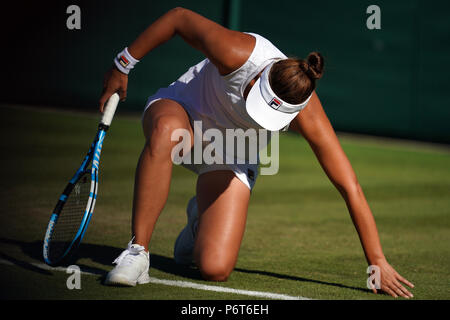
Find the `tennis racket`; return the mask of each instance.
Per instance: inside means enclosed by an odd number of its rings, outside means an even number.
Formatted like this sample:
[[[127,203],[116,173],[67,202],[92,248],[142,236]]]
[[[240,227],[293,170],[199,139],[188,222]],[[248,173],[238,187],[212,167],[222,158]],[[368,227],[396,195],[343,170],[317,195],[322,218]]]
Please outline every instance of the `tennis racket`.
[[[109,128],[119,101],[119,96],[116,92],[109,99],[107,103],[95,137],[88,152],[81,165],[67,185],[59,198],[51,216],[47,227],[43,244],[43,255],[45,263],[52,265],[58,265],[76,251],[84,236],[93,213],[96,201],[98,188],[98,176],[101,150],[106,133]]]

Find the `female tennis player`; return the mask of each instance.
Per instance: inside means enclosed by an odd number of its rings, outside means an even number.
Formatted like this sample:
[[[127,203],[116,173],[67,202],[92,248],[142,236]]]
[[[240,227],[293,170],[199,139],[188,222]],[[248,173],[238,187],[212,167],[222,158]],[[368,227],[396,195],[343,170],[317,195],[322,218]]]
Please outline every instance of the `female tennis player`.
[[[146,142],[139,159],[136,171],[132,218],[132,238],[127,248],[114,262],[116,266],[106,277],[105,284],[130,286],[149,282],[149,245],[156,222],[167,200],[173,164],[172,150],[180,142],[171,135],[179,128],[188,134],[191,148],[195,143],[193,124],[201,122],[203,132],[209,129],[263,129],[278,131],[288,127],[302,135],[309,143],[322,167],[345,201],[361,242],[368,264],[379,267],[380,286],[371,288],[376,294],[378,289],[395,297],[413,297],[404,285],[414,287],[390,266],[383,253],[374,219],[359,183],[315,92],[316,80],[322,76],[324,59],[318,52],[312,52],[305,60],[287,57],[270,42],[260,35],[229,30],[192,11],[182,8],[175,8],[166,13],[149,26],[132,44],[116,56],[114,66],[105,76],[103,92],[99,102],[101,112],[108,98],[115,92],[119,93],[122,100],[126,97],[128,73],[147,53],[177,35],[190,45],[204,54],[207,58],[191,68],[169,87],[161,89],[148,99],[142,121]],[[174,256],[176,263],[195,263],[204,279],[214,281],[226,281],[235,266],[245,227],[249,201],[258,171],[258,163],[227,161],[222,163],[194,163],[186,166],[198,174],[196,196],[187,204],[188,223],[175,241]]]

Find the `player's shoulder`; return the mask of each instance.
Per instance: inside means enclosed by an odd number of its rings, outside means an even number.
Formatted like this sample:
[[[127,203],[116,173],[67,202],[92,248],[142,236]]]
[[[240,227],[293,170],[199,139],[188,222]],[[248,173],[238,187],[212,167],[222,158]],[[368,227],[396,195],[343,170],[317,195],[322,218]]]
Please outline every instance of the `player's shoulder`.
[[[272,41],[267,38],[267,37],[261,34],[253,32],[243,32],[243,33],[252,37],[255,38],[257,44],[270,45],[275,46],[272,42]]]
[[[286,56],[273,42],[263,35],[257,33],[249,32],[244,32],[247,34],[255,38],[255,43],[253,51],[250,57],[251,60],[256,60],[253,62],[257,64],[270,59],[282,58],[286,58]]]

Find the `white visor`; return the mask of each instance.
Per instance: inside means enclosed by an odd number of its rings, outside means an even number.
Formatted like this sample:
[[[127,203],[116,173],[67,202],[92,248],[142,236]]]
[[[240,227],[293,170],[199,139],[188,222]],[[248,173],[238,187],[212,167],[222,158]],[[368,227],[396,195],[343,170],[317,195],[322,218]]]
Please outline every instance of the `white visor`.
[[[269,79],[270,69],[278,60],[269,64],[265,69],[260,77],[255,83],[251,89],[246,100],[246,108],[247,112],[252,118],[256,122],[265,129],[272,131],[277,131],[287,126],[308,103],[312,95],[310,95],[303,103],[294,105],[285,102],[274,93],[270,86]]]

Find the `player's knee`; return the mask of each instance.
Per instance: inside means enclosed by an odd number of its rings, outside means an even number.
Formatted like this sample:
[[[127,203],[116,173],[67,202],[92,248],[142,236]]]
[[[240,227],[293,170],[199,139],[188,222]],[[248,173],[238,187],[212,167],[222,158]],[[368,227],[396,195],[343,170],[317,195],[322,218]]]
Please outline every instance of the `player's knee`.
[[[204,262],[199,265],[199,269],[201,274],[203,278],[204,279],[208,281],[227,281],[233,269],[233,268],[228,266],[227,264],[218,262],[216,261],[210,261],[208,262]]]
[[[178,141],[173,135],[176,130],[183,127],[182,123],[174,117],[168,116],[161,116],[154,120],[151,125],[148,136],[147,142],[147,146],[150,152],[153,156],[170,156],[172,148]]]

